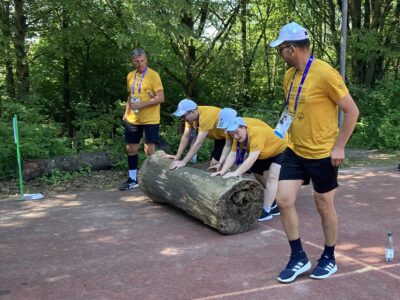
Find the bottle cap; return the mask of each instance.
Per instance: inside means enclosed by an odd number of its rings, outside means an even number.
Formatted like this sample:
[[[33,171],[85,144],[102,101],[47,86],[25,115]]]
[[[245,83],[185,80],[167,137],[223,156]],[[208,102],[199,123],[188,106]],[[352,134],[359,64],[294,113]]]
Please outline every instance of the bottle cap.
[[[390,230],[388,233],[388,236],[392,236],[392,232]]]

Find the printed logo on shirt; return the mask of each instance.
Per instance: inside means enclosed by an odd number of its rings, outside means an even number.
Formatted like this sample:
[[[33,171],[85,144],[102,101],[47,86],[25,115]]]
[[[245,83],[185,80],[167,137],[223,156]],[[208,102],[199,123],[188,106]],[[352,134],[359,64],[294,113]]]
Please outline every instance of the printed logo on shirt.
[[[298,113],[297,114],[297,118],[301,121],[305,118],[304,114],[300,112]]]

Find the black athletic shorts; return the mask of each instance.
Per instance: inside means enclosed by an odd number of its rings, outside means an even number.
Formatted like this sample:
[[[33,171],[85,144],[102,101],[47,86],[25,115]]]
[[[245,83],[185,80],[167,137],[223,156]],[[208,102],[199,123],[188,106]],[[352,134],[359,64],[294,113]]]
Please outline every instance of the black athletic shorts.
[[[338,187],[338,167],[332,166],[330,157],[319,159],[308,159],[297,155],[290,149],[288,147],[284,153],[283,161],[282,162],[279,180],[302,180],[304,181],[303,185],[308,185],[311,179],[313,184],[314,190],[319,193],[326,193]]]
[[[264,171],[269,170],[271,164],[274,163],[281,165],[284,154],[284,152],[283,152],[275,156],[265,159],[257,159],[250,169],[252,172],[258,174],[263,175]]]
[[[139,144],[144,132],[145,139],[145,143],[148,144],[158,144],[159,142],[159,129],[160,125],[158,124],[139,125],[131,124],[127,122],[124,122],[125,128],[125,142],[128,144]]]
[[[214,140],[214,145],[213,150],[211,154],[211,158],[213,158],[218,161],[219,161],[220,158],[224,147],[225,145],[226,140],[224,139],[218,139]]]

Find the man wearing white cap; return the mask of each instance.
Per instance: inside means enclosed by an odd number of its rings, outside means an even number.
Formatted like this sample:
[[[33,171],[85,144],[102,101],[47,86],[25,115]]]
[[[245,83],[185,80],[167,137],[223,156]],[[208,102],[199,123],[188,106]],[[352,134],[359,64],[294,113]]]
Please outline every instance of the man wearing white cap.
[[[258,221],[268,220],[272,218],[272,212],[279,216],[279,209],[271,209],[276,193],[282,156],[287,146],[286,141],[275,136],[272,128],[260,120],[247,122],[245,118],[235,117],[227,125],[226,130],[233,140],[229,155],[223,165],[221,170],[211,174],[211,176],[221,175],[223,178],[236,177],[240,176],[247,171],[251,170],[257,179],[264,187],[264,209]],[[235,163],[238,167],[235,171],[227,172]],[[268,205],[268,211],[265,209]]]
[[[275,130],[276,135],[281,137],[289,133],[289,147],[284,154],[276,199],[281,212],[281,220],[288,238],[291,249],[291,255],[287,265],[278,276],[278,280],[285,283],[292,282],[299,275],[309,270],[312,266],[302,247],[299,232],[299,220],[295,206],[295,202],[301,185],[306,184],[312,181],[314,189],[314,200],[321,219],[325,240],[325,247],[316,267],[312,270],[310,277],[316,279],[327,278],[337,271],[337,267],[334,252],[337,236],[338,221],[334,204],[334,196],[338,183],[338,168],[345,156],[345,146],[353,131],[359,114],[358,109],[339,73],[328,64],[316,58],[311,54],[309,36],[307,30],[298,24],[293,22],[284,26],[280,31],[278,39],[270,43],[270,47],[277,47],[279,54],[290,68],[284,76],[285,108]],[[338,124],[338,108],[342,109],[344,113],[343,124],[339,131]]]
[[[192,158],[196,156],[207,137],[214,140],[214,148],[211,157],[210,167],[217,164],[225,144],[225,135],[224,130],[216,128],[218,121],[218,116],[221,109],[213,106],[199,106],[193,101],[189,99],[184,99],[179,102],[177,110],[173,114],[177,117],[185,119],[185,127],[176,155],[166,155],[167,158],[174,159],[170,166],[170,169],[177,169],[186,165]],[[189,150],[182,160],[180,159],[184,151],[192,139],[193,142]]]
[[[253,172],[254,177],[263,185],[266,190],[264,197],[264,202],[263,211],[257,221],[261,221],[271,220],[273,216],[278,216],[280,212],[275,200],[279,175],[280,169],[280,165],[272,162],[270,167],[262,172],[259,173]],[[281,140],[273,134],[273,130],[269,125],[258,119],[254,118],[242,117],[248,127],[260,126],[266,128],[266,136],[268,136],[271,144],[275,141],[280,144],[283,143],[287,147],[287,137]],[[224,108],[220,111],[219,120],[217,127],[226,130],[231,122],[234,120],[237,115],[237,111],[231,108]],[[231,151],[231,148],[233,139],[230,133],[227,131],[225,136],[226,142],[220,158],[218,164],[209,168],[218,171],[225,161]],[[214,173],[210,176],[215,176]]]

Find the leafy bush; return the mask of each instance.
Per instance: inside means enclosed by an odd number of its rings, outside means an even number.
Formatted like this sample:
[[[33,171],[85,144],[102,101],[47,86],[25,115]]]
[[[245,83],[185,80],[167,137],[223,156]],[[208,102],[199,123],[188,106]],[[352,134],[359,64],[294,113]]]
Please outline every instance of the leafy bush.
[[[21,159],[29,159],[46,158],[60,155],[71,154],[71,150],[68,139],[61,135],[62,130],[60,125],[50,121],[40,114],[32,107],[28,108],[21,104],[7,101],[3,101],[1,108],[1,112],[0,133],[1,137],[0,156],[0,178],[13,176],[17,165],[16,146],[14,142],[14,138],[12,122],[13,116],[17,114],[18,122],[19,136],[21,155]]]
[[[349,145],[353,147],[372,149],[400,149],[400,103],[397,96],[400,95],[400,87],[395,80],[383,80],[377,87],[373,89],[362,86],[351,86],[351,92],[360,110],[360,117],[355,131],[350,141]]]

